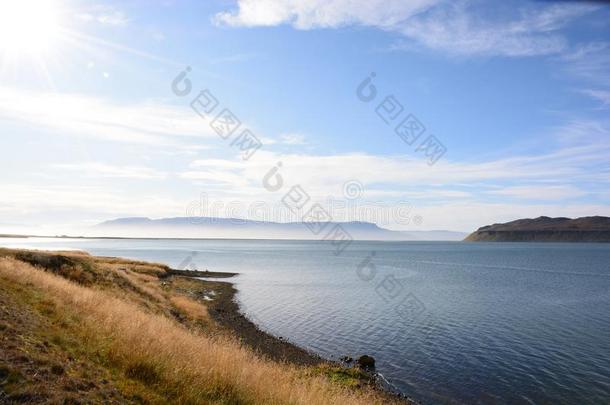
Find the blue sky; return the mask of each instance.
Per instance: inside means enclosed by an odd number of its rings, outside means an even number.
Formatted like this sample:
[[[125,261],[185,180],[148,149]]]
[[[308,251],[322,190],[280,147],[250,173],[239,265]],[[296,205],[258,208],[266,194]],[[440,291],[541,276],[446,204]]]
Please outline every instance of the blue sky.
[[[0,118],[2,170],[0,204],[0,231],[67,230],[122,216],[183,217],[202,198],[223,206],[218,215],[279,220],[274,210],[285,192],[268,192],[260,181],[277,162],[282,162],[281,174],[288,186],[301,185],[316,202],[345,201],[346,184],[357,184],[359,194],[347,204],[363,208],[332,213],[335,220],[371,220],[393,229],[447,229],[468,231],[489,223],[542,215],[557,216],[610,215],[610,8],[599,2],[512,1],[508,2],[420,0],[416,1],[305,0],[173,1],[87,2],[72,0],[24,1],[22,6],[1,5],[0,54]],[[219,100],[219,108],[229,108],[264,144],[248,161],[209,127],[214,115],[201,119],[189,106],[192,99],[205,88]],[[418,146],[405,144],[376,113],[377,106],[390,94],[404,107],[403,115],[412,114],[427,128],[419,142],[434,134],[447,150],[432,166]],[[192,93],[182,98],[172,93],[171,81],[189,65]],[[356,95],[357,86],[373,71],[377,99],[364,103]],[[374,210],[393,211],[407,205],[413,221],[380,221]],[[262,218],[251,209],[253,203],[269,207]]]

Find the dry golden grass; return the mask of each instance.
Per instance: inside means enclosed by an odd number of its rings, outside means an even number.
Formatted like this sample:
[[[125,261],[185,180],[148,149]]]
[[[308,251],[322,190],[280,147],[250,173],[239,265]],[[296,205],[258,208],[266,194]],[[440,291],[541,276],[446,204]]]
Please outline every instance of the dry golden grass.
[[[11,257],[0,257],[0,278],[38,291],[54,302],[59,308],[79,318],[82,331],[88,338],[83,342],[99,352],[102,358],[123,372],[126,377],[139,381],[164,398],[164,402],[188,404],[215,403],[276,404],[372,404],[385,402],[376,392],[364,390],[350,390],[296,367],[263,360],[231,339],[207,337],[188,330],[174,320],[160,314],[145,310],[142,306],[121,298],[109,291],[93,288],[40,269]],[[199,314],[201,305],[185,297],[173,298],[171,303],[182,310]]]
[[[187,297],[183,296],[170,296],[170,302],[179,310],[185,314],[190,318],[200,321],[209,321],[209,314],[206,307],[200,303]]]
[[[118,269],[115,273],[127,281],[132,288],[148,298],[161,303],[167,299],[158,285],[158,277],[148,275],[147,273],[142,274],[136,273],[126,269]]]
[[[140,262],[131,261],[127,261],[114,258],[96,258],[96,261],[101,264],[107,264],[109,265],[114,264],[120,267],[127,268],[132,271],[141,274],[146,274],[152,276],[158,276],[163,273],[165,273],[168,268],[166,266],[152,263],[148,264]]]

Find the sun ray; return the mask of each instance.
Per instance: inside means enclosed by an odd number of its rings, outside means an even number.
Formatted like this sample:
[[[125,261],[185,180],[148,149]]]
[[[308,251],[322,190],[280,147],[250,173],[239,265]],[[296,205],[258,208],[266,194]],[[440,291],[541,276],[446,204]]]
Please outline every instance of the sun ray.
[[[140,57],[159,62],[175,67],[183,67],[185,64],[144,51],[133,48],[120,44],[105,40],[99,38],[74,31],[66,30],[62,30],[62,33],[74,39],[76,42],[92,44],[102,47],[131,54]]]

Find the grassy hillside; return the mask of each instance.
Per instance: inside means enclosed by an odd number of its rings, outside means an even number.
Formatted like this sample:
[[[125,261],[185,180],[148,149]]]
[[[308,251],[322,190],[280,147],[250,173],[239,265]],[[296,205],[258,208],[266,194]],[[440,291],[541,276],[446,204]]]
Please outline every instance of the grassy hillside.
[[[299,367],[266,359],[240,344],[238,339],[211,318],[204,298],[211,287],[206,282],[170,274],[167,266],[110,258],[100,258],[81,253],[53,253],[0,249],[0,402],[17,403],[79,403],[286,404],[368,404],[395,402],[392,398],[367,385],[360,372],[327,364],[308,367]]]

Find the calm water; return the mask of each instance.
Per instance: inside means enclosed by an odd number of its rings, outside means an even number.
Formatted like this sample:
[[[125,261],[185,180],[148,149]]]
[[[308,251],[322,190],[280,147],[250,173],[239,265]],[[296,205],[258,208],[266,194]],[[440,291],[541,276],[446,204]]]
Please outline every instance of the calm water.
[[[527,403],[544,404],[610,404],[610,244],[467,244],[448,242],[356,242],[340,256],[335,256],[327,243],[311,241],[242,241],[58,240],[0,240],[2,245],[44,248],[79,248],[97,255],[119,256],[163,262],[176,267],[195,251],[193,261],[199,269],[240,272],[237,282],[242,310],[263,328],[329,358],[350,355],[370,354],[376,358],[378,369],[394,386],[424,403],[509,404]]]

